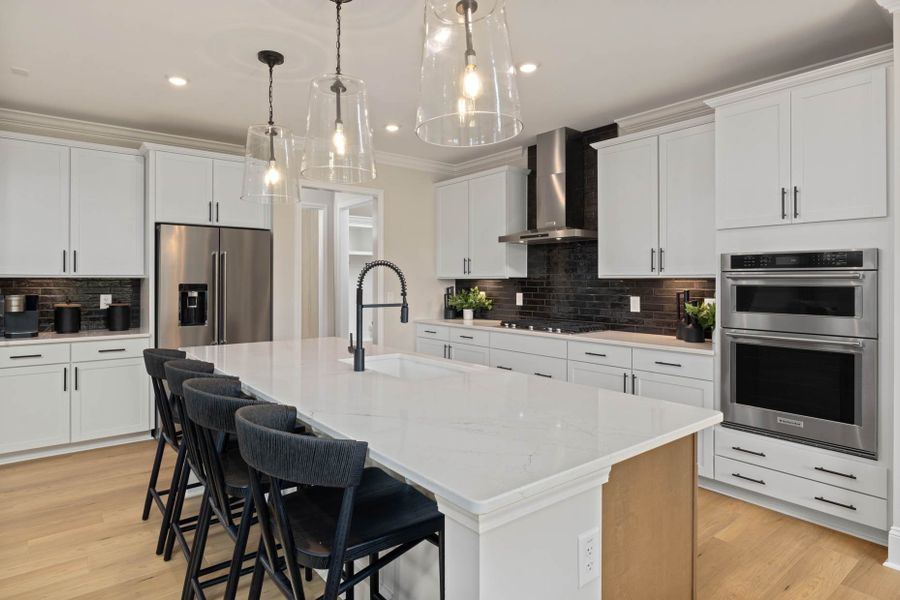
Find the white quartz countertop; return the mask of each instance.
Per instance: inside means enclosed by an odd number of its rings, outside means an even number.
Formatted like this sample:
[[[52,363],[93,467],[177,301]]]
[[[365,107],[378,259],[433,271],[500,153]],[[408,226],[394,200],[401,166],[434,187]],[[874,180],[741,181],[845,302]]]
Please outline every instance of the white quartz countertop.
[[[436,319],[416,320],[416,323],[466,328],[505,333],[550,337],[568,340],[587,341],[642,348],[672,351],[676,351],[713,356],[714,348],[712,342],[696,343],[686,342],[670,336],[609,330],[575,334],[561,334],[521,329],[513,329],[500,327],[500,320],[477,319],[472,321]]]
[[[349,358],[346,339],[323,338],[303,340],[184,348],[194,358],[215,363],[217,372],[239,377],[247,391],[263,399],[297,407],[299,418],[328,436],[368,441],[371,460],[474,514],[484,514],[604,470],[614,464],[719,423],[723,418],[721,412],[467,364],[448,376],[422,380],[402,379],[369,369],[357,374],[343,359]],[[367,358],[393,352],[387,348],[367,347]],[[437,358],[414,355],[440,365],[450,363]]]
[[[0,337],[0,347],[20,346],[55,343],[69,343],[95,341],[112,341],[116,340],[146,338],[150,336],[149,332],[138,329],[116,332],[105,330],[92,330],[69,334],[58,334],[54,332],[41,332],[37,337],[21,338],[6,338]]]

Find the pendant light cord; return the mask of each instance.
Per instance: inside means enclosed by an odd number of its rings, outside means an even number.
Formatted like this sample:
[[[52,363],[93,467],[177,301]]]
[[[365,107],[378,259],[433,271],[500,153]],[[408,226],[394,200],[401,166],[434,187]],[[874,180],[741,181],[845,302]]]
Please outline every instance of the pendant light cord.
[[[269,110],[269,115],[268,124],[270,128],[274,125],[273,114],[273,77],[274,63],[270,61],[269,65],[269,86],[268,90]]]
[[[341,66],[341,16],[342,0],[336,0],[336,75],[342,75]]]

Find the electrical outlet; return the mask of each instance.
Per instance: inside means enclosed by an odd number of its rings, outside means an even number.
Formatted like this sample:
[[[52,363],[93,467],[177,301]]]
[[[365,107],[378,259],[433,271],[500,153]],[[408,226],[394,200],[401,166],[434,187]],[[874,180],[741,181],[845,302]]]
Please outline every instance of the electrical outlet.
[[[524,294],[520,292],[517,292],[515,296],[515,302],[516,306],[523,306],[524,304]]]
[[[112,294],[100,294],[100,301],[99,305],[100,309],[107,309],[112,302]]]
[[[630,312],[641,312],[641,304],[639,296],[630,296]]]
[[[596,579],[600,576],[600,553],[599,529],[597,528],[591,530],[584,532],[578,536],[578,566],[579,588],[583,587],[588,583]]]
[[[705,297],[703,301],[704,304],[710,304],[715,302],[715,298],[713,297]]]

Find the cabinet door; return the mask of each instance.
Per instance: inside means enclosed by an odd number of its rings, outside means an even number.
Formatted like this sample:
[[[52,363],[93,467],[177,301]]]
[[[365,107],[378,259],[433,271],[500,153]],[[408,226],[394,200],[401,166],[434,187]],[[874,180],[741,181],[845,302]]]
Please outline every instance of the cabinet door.
[[[269,220],[269,213],[272,206],[250,201],[241,200],[240,196],[242,191],[244,166],[242,162],[219,160],[213,160],[213,186],[214,220],[217,224],[225,226],[255,228],[265,229],[270,227]]]
[[[75,442],[150,430],[148,403],[149,399],[146,372],[142,359],[122,359],[91,362],[74,363],[72,398],[72,441]]]
[[[0,406],[3,416],[0,420],[0,453],[19,451],[66,443],[70,441],[68,365],[54,365],[0,369]]]
[[[442,278],[466,277],[469,242],[469,187],[466,181],[438,187],[435,192],[437,227],[437,277]]]
[[[417,338],[416,343],[416,352],[422,354],[443,358],[447,358],[447,343],[443,341],[424,338]]]
[[[449,356],[452,360],[488,366],[490,362],[490,353],[489,348],[465,344],[454,343],[449,345]]]
[[[664,276],[680,277],[715,276],[717,269],[715,246],[715,185],[714,124],[710,123],[659,136],[659,229],[660,241],[659,272]]]
[[[658,158],[657,137],[651,137],[600,149],[598,155],[598,277],[639,276],[657,275],[658,262]]]
[[[634,371],[634,394],[640,396],[706,408],[713,408],[713,382],[705,381],[687,378],[640,371]],[[713,428],[699,432],[697,439],[698,472],[702,476],[712,478],[713,474],[714,447]]]
[[[213,224],[213,161],[207,158],[163,152],[156,152],[154,157],[155,165],[155,184],[156,222],[183,224]]]
[[[0,275],[49,276],[60,275],[68,273],[69,221],[69,149],[63,146],[4,138],[0,138]]]
[[[886,216],[887,197],[886,76],[884,66],[874,69],[837,76],[797,88],[791,94],[791,153],[793,222],[810,222]]]
[[[469,232],[468,275],[474,278],[496,277],[503,278],[507,277],[507,254],[508,244],[499,242],[498,237],[507,233],[507,172],[501,172],[469,180]]]
[[[565,359],[529,354],[493,348],[490,351],[490,366],[495,368],[564,381],[567,381],[567,367]]]
[[[71,272],[80,276],[140,277],[144,275],[144,157],[129,154],[73,148],[71,152]]]
[[[716,110],[715,162],[716,168],[716,222],[719,229],[782,224],[790,222],[790,201],[788,194],[790,187],[790,91],[785,91],[722,107]]]
[[[568,361],[568,382],[585,385],[625,393],[629,393],[631,370],[618,367]]]

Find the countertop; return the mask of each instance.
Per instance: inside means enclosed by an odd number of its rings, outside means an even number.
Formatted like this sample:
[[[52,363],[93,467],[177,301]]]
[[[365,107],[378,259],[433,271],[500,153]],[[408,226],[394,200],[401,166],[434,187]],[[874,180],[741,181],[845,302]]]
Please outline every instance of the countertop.
[[[521,329],[511,329],[499,327],[501,321],[497,320],[477,319],[472,321],[436,319],[416,320],[416,323],[457,327],[470,328],[494,332],[540,336],[579,341],[591,341],[610,344],[641,348],[691,353],[710,356],[714,355],[714,347],[711,342],[697,343],[686,342],[669,336],[609,330],[575,334],[561,334]]]
[[[403,354],[439,368],[453,368],[455,372],[430,379],[405,379],[371,370],[377,356],[394,352],[374,345],[366,348],[369,369],[357,374],[348,363],[347,341],[340,337],[184,348],[191,357],[215,363],[218,373],[238,376],[249,393],[263,399],[297,407],[299,418],[328,436],[368,441],[370,459],[473,514],[485,514],[604,470],[617,463],[719,423],[723,415],[717,411],[462,363],[454,364],[428,356]]]
[[[20,346],[55,343],[69,343],[93,341],[110,341],[128,339],[146,338],[150,336],[149,332],[141,329],[133,329],[117,332],[106,330],[91,330],[68,334],[58,334],[54,332],[41,332],[37,337],[21,338],[8,338],[0,337],[0,347]]]

